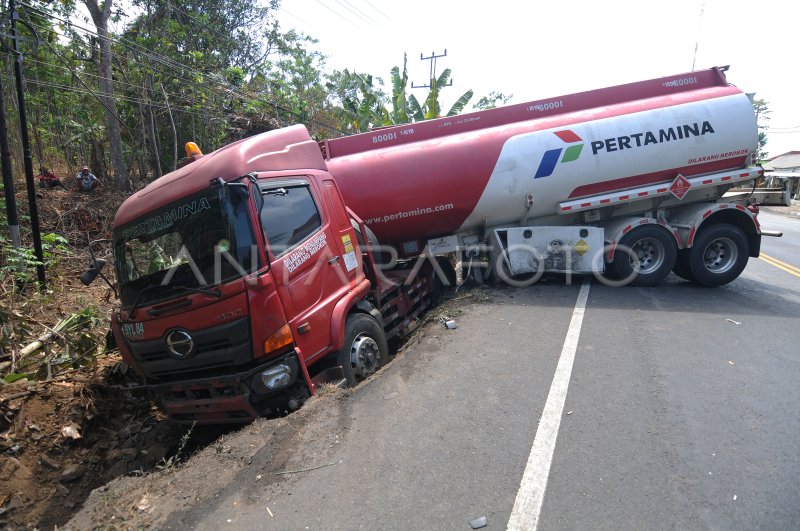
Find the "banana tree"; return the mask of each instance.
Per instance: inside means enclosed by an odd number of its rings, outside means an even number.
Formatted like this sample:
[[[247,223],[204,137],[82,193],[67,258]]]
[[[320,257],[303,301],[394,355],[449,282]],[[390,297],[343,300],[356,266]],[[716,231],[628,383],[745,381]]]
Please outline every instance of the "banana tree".
[[[408,96],[408,108],[414,121],[420,121],[437,118],[441,116],[441,106],[439,100],[439,96],[442,89],[447,86],[447,83],[451,75],[451,69],[445,69],[438,79],[431,79],[430,90],[422,106],[413,94]],[[461,113],[473,95],[473,90],[468,90],[453,104],[445,116],[453,116]]]
[[[402,75],[400,74],[399,67],[396,66],[391,69],[392,91],[392,111],[389,113],[390,123],[385,125],[403,124],[408,123],[412,120],[409,111],[409,101],[406,93],[406,89],[408,84],[407,61],[407,55],[404,53],[404,63]]]

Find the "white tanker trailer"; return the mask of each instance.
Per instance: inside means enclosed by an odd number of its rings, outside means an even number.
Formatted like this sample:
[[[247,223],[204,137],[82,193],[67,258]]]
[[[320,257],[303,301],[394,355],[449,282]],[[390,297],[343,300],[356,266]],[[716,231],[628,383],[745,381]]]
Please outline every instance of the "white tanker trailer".
[[[637,272],[635,284],[652,286],[671,272],[711,287],[729,283],[743,271],[749,256],[758,257],[762,232],[757,221],[758,208],[745,197],[733,202],[722,198],[730,188],[748,184],[764,174],[754,163],[757,150],[757,125],[750,97],[726,81],[723,67],[456,116],[388,128],[320,143],[329,172],[334,176],[347,204],[374,231],[381,242],[394,245],[405,255],[419,254],[426,247],[436,254],[461,250],[475,256],[489,247],[493,260],[512,275],[548,271],[596,272],[605,270],[613,277],[628,278]]]

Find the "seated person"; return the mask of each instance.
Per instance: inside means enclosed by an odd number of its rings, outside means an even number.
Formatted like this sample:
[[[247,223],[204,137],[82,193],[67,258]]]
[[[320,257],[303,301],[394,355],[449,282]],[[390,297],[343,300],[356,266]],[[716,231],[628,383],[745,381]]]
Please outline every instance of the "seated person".
[[[39,181],[40,188],[55,188],[59,186],[65,188],[59,177],[44,167],[40,168],[40,173],[38,177]]]
[[[78,173],[76,177],[81,191],[88,192],[92,191],[95,188],[100,185],[100,182],[96,176],[90,172],[88,166],[83,166],[82,170]]]

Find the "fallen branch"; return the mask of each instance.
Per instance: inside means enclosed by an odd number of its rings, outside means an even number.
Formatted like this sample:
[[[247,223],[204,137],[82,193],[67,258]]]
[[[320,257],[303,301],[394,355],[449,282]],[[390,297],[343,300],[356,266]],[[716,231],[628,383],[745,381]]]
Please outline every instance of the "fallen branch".
[[[62,332],[71,330],[82,324],[82,316],[77,313],[73,313],[59,321],[52,329],[39,322],[29,318],[29,320],[34,322],[47,329],[46,332],[20,350],[19,355],[19,360],[41,349],[55,336],[59,337],[60,339],[65,340]]]
[[[39,350],[48,342],[53,338],[54,332],[51,330],[40,336],[35,340],[24,347],[20,350],[20,358],[23,358]]]
[[[2,403],[31,395],[34,392],[30,391],[22,391],[24,392],[20,392],[12,394],[2,398],[0,398],[0,403]]]
[[[341,460],[329,463],[318,466],[305,469],[293,470],[282,471],[278,472],[274,472],[273,475],[285,475],[299,473],[307,472],[327,467],[339,464],[342,462]]]

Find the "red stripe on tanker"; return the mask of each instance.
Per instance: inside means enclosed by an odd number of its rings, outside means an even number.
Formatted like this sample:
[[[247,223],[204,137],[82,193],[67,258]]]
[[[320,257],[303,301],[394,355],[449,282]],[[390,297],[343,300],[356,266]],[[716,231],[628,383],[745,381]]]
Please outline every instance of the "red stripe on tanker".
[[[348,205],[369,224],[382,242],[396,243],[515,223],[524,215],[529,221],[559,213],[559,203],[568,199],[673,180],[679,172],[687,177],[744,167],[757,146],[757,128],[749,98],[736,87],[708,87],[688,92],[631,101],[399,145],[378,148],[327,160],[329,170],[335,175]],[[536,198],[530,210],[526,198],[530,193]]]

